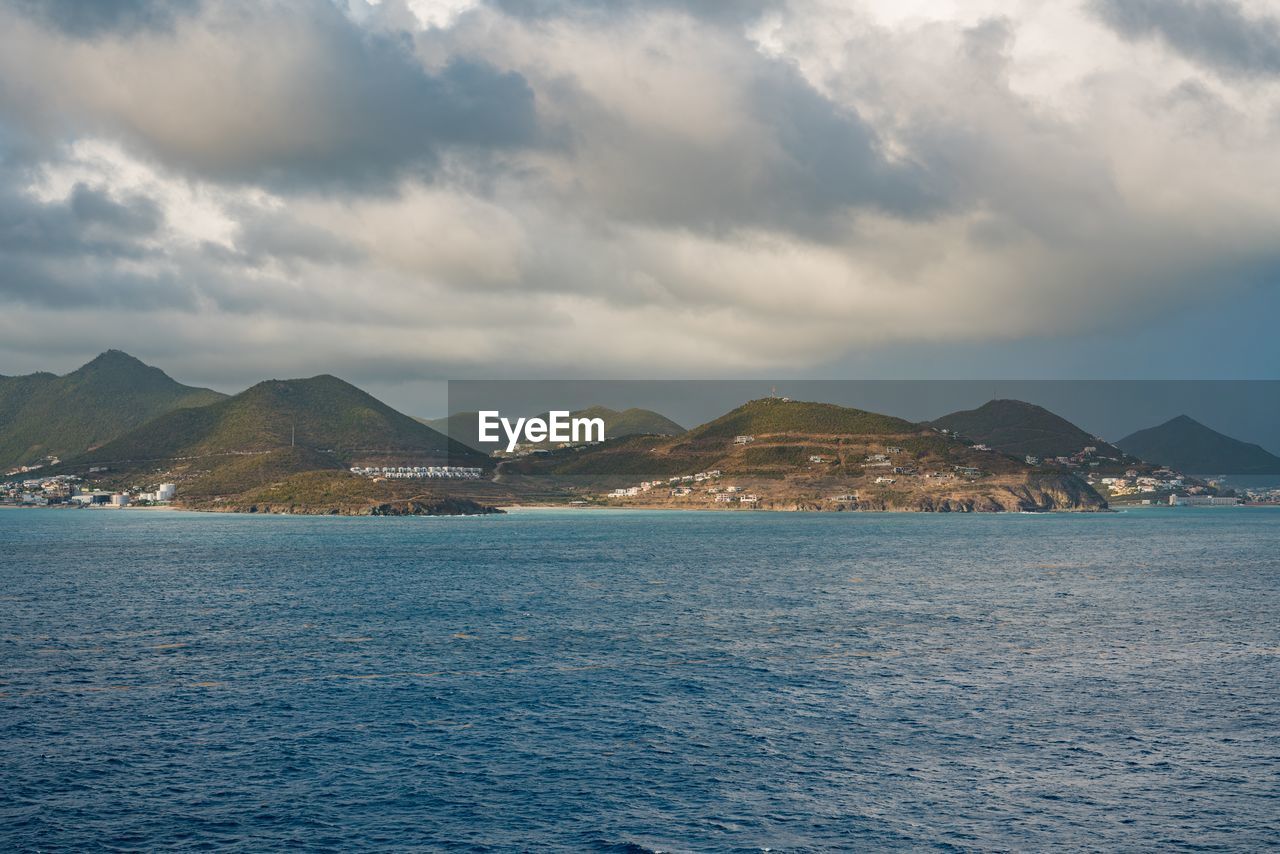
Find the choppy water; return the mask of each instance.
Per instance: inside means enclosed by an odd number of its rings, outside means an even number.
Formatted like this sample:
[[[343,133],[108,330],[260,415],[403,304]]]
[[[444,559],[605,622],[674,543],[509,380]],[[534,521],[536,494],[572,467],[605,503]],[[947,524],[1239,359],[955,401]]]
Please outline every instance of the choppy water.
[[[1179,508],[1106,515],[1005,516],[596,513],[538,512],[474,519],[353,519],[50,511],[0,511],[0,848],[56,850],[206,848],[553,850],[1102,849],[1261,848],[1280,844],[1280,510]]]

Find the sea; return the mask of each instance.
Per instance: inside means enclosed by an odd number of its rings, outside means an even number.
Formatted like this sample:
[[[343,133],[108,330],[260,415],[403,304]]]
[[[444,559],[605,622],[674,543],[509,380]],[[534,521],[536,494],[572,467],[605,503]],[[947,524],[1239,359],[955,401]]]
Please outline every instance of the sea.
[[[1280,508],[1150,508],[1103,514],[992,515],[531,510],[477,518],[341,518],[46,509],[0,511],[0,851],[831,851],[1260,850],[1280,846]]]

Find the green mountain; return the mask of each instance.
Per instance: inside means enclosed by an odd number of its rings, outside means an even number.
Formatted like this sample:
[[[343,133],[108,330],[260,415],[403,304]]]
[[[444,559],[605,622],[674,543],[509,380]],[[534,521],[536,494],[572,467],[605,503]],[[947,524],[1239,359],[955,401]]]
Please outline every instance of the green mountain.
[[[1180,415],[1158,426],[1138,431],[1117,442],[1120,448],[1147,461],[1162,464],[1184,472],[1195,474],[1280,474],[1280,459],[1258,445],[1244,442],[1224,435],[1184,415]]]
[[[37,462],[49,454],[66,459],[109,441],[158,416],[174,410],[208,405],[226,397],[215,391],[182,385],[161,371],[119,351],[111,349],[65,377],[47,373],[0,378],[0,469]]]
[[[561,485],[589,504],[717,509],[723,508],[913,510],[937,511],[1103,509],[1107,502],[1072,472],[1046,472],[1004,454],[975,449],[969,443],[899,418],[835,405],[770,399],[752,401],[679,436],[634,436],[502,461],[498,467],[498,481],[512,485],[542,481]]]
[[[601,418],[604,422],[606,438],[612,439],[638,435],[677,436],[685,433],[685,429],[670,419],[654,411],[640,408],[631,408],[620,411],[601,406],[593,406],[585,409],[572,412],[570,417]],[[491,450],[502,446],[502,442],[483,443],[478,438],[478,412],[471,411],[455,413],[440,419],[421,419],[422,423],[473,448]]]
[[[935,428],[945,429],[1001,452],[1017,456],[1032,455],[1044,458],[1073,455],[1088,446],[1097,446],[1099,455],[1123,458],[1122,451],[1088,433],[1074,424],[1042,407],[1020,400],[991,400],[976,409],[952,413],[929,423]]]
[[[398,464],[454,461],[457,465],[482,464],[487,457],[450,439],[414,419],[400,413],[352,385],[333,376],[323,375],[306,379],[264,381],[239,394],[204,407],[171,411],[72,461],[78,465],[95,463],[125,468],[142,462],[259,454],[297,448],[324,455],[337,465],[356,460],[394,460]]]
[[[641,408],[630,408],[620,411],[601,406],[594,406],[571,413],[572,417],[600,418],[604,421],[606,438],[619,438],[627,436],[641,435],[679,436],[685,433],[685,428],[658,412]]]
[[[710,422],[690,430],[685,436],[690,440],[748,435],[778,434],[831,435],[905,434],[919,432],[919,426],[899,418],[833,404],[791,401],[778,398],[765,398],[749,402]]]

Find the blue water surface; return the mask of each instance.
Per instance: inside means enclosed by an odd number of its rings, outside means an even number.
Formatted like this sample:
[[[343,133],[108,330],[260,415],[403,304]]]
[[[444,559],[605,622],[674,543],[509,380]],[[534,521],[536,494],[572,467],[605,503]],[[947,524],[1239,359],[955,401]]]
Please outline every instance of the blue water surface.
[[[1253,850],[1280,845],[1280,509],[1155,508],[1115,514],[1009,515],[811,514],[530,511],[489,518],[311,518],[120,511],[12,510],[0,512],[0,850],[502,850],[579,851],[1201,849]]]

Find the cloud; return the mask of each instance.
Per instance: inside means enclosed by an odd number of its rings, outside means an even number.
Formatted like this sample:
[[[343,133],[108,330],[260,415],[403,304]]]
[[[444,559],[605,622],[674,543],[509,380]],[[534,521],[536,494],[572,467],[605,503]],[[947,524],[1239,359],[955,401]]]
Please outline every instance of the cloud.
[[[15,9],[45,22],[70,35],[88,37],[111,31],[134,31],[148,29],[165,29],[171,27],[177,19],[194,11],[199,7],[201,0],[12,0]]]
[[[1264,15],[1248,15],[1240,4],[1228,0],[1094,0],[1093,8],[1103,20],[1127,39],[1157,39],[1191,60],[1226,73],[1275,75],[1280,72],[1280,18]]]
[[[197,380],[233,387],[265,374],[332,372],[370,381],[502,371],[659,374],[806,371],[869,353],[1007,346],[1132,337],[1145,341],[1170,317],[1275,289],[1280,208],[1280,93],[1250,78],[1162,48],[1173,39],[1133,20],[1169,20],[1199,5],[1125,6],[1128,24],[1074,5],[991,1],[920,5],[833,2],[489,3],[231,1],[176,9],[131,2],[80,28],[61,7],[0,5],[0,369],[79,340],[87,350],[122,346]]]
[[[174,19],[171,28],[113,31],[82,39],[39,27],[33,20],[12,15],[0,35],[0,108],[48,139],[97,134],[121,139],[176,169],[212,179],[318,190],[339,186],[392,181],[404,169],[430,175],[446,150],[490,151],[535,143],[538,132],[533,93],[518,74],[498,68],[481,58],[460,57],[431,70],[415,59],[402,37],[363,28],[330,3],[226,3],[208,4],[196,14]]]

